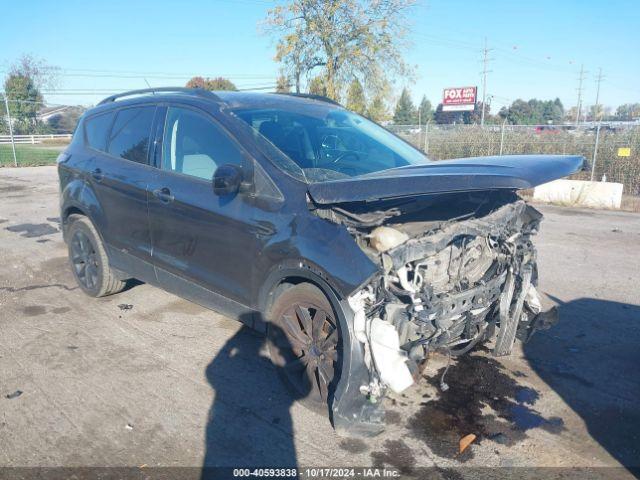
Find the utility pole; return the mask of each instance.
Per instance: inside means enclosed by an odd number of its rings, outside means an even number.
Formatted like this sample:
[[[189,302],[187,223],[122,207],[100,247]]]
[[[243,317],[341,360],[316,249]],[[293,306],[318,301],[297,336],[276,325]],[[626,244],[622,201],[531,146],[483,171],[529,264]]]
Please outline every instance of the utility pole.
[[[10,114],[8,98],[5,91],[4,96],[5,108],[7,113],[7,117],[10,136],[12,147],[14,162],[14,166],[16,167],[18,166],[16,152],[15,147],[15,143],[13,134],[12,121]]]
[[[587,72],[584,70],[584,66],[582,63],[579,76],[579,82],[577,92],[578,92],[577,107],[576,118],[575,123],[576,127],[579,123],[582,105],[583,81]]]
[[[482,96],[483,97],[482,102],[481,122],[481,126],[484,126],[485,113],[486,105],[486,89],[487,73],[491,73],[491,71],[487,69],[488,63],[491,59],[487,56],[492,49],[487,48],[487,39],[485,36],[484,41],[484,45],[482,57],[483,68],[482,72],[482,87],[483,91]]]
[[[599,68],[598,74],[596,78],[597,87],[596,90],[596,97],[594,111],[596,118],[595,119],[597,123],[596,131],[596,135],[593,154],[590,181],[594,181],[595,169],[597,158],[601,125],[602,115],[600,115],[599,106],[599,99],[600,89],[601,83],[604,77],[602,74],[602,68]]]
[[[596,78],[596,82],[597,86],[596,90],[595,109],[594,107],[596,117],[600,117],[595,119],[598,120],[598,121],[602,119],[602,115],[600,114],[599,107],[599,100],[600,88],[602,80],[605,78],[602,73],[602,68],[599,68],[597,77]]]

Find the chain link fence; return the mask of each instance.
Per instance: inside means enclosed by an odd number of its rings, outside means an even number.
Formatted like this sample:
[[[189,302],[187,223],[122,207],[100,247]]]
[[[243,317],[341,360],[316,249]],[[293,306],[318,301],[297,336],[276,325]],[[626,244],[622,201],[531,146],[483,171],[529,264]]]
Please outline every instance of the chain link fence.
[[[386,128],[421,149],[433,160],[492,155],[527,154],[575,154],[584,156],[587,163],[585,170],[570,177],[575,179],[617,182],[623,184],[625,195],[640,196],[640,125],[625,125],[617,123],[602,123],[599,127],[595,125],[563,126],[486,125],[482,127],[475,125],[437,125],[431,124],[419,126],[395,125],[387,125]]]

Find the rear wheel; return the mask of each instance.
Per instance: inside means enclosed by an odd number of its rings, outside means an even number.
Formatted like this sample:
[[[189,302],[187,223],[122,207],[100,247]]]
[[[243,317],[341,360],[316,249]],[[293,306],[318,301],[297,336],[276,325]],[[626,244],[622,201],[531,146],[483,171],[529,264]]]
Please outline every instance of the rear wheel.
[[[310,284],[304,283],[290,287],[277,297],[270,311],[270,323],[268,327],[268,347],[271,358],[284,382],[303,405],[319,413],[327,414],[340,373],[342,343],[338,323],[329,301],[320,289]]]
[[[70,266],[78,284],[85,293],[93,297],[101,297],[120,292],[126,286],[124,282],[115,277],[109,266],[107,255],[99,235],[90,220],[84,216],[74,215],[70,220],[68,235],[68,246]]]

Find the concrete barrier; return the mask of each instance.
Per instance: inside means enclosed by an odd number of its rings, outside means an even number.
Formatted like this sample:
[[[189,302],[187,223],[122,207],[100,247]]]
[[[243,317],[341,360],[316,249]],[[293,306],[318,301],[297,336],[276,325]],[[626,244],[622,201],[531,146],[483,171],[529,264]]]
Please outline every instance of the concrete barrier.
[[[623,184],[607,182],[598,182],[575,180],[563,180],[557,180],[535,187],[533,197],[537,201],[598,208],[604,208],[619,209],[621,204],[623,188]]]

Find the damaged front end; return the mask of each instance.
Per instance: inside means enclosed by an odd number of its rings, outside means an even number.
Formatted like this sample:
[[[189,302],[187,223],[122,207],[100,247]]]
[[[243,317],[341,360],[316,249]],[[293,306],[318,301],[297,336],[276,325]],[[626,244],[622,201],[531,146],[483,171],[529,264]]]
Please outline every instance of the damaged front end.
[[[542,214],[512,193],[485,192],[398,202],[394,205],[372,211],[371,206],[353,205],[313,209],[316,214],[346,226],[364,252],[379,265],[379,273],[363,288],[350,296],[348,301],[353,314],[353,331],[364,352],[364,360],[370,373],[369,384],[360,386],[360,393],[375,403],[389,389],[401,393],[416,381],[430,352],[439,351],[451,356],[463,355],[477,345],[495,337],[493,355],[509,355],[516,337],[526,341],[536,329],[547,328],[554,321],[555,312],[542,313],[540,300],[535,287],[537,280],[536,253],[531,237],[537,232]]]

